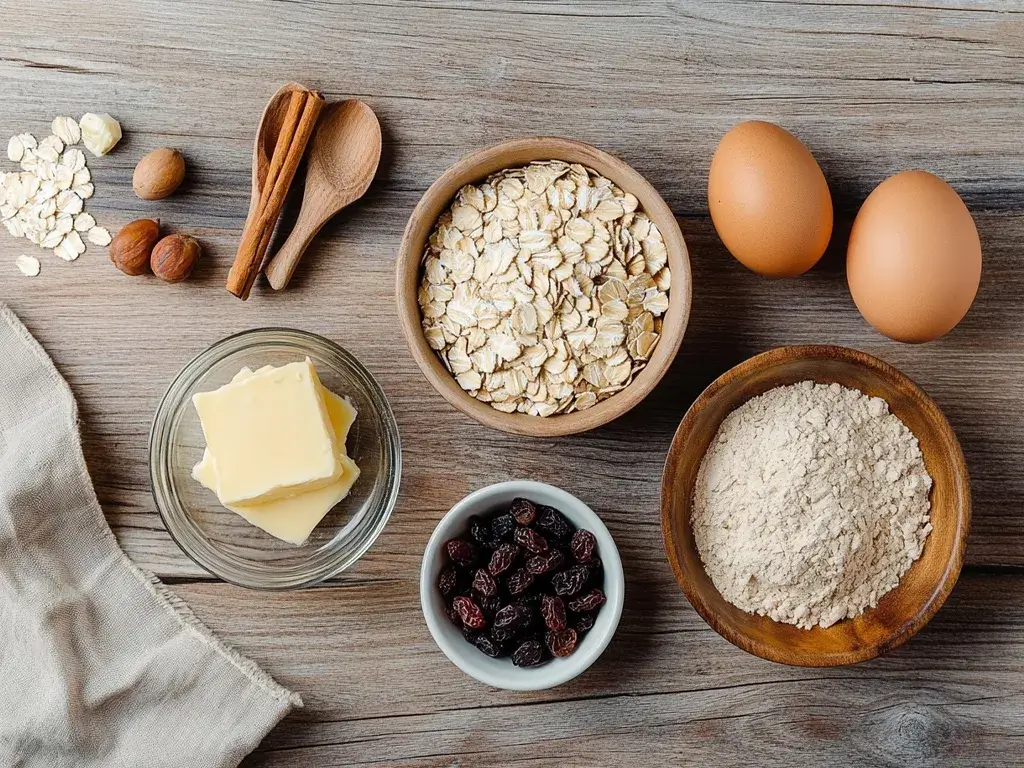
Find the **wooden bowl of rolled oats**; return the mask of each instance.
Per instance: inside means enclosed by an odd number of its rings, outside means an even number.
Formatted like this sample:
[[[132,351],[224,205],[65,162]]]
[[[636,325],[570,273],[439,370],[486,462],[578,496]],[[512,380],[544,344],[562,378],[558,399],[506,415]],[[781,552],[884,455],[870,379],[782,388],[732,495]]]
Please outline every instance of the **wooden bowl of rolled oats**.
[[[411,352],[428,380],[452,405],[486,425],[506,432],[545,437],[578,433],[606,424],[633,408],[656,386],[676,355],[686,329],[691,301],[691,275],[687,248],[675,216],[656,190],[626,163],[587,144],[560,138],[538,137],[510,141],[470,154],[448,169],[424,194],[408,221],[397,262],[397,299],[400,318]]]

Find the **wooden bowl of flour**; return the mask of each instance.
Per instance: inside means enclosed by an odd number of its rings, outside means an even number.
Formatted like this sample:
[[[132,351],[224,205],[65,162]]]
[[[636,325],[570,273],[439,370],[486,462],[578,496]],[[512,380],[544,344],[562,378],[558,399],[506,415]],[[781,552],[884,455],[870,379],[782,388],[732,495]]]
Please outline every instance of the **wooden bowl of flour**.
[[[903,644],[926,624],[946,600],[960,573],[970,521],[970,485],[964,458],[955,434],[936,404],[913,381],[885,362],[856,350],[833,346],[796,346],[773,349],[743,362],[714,381],[691,406],[677,430],[665,464],[662,489],[662,528],[667,554],[677,578],[692,605],[711,627],[737,647],[767,660],[793,665],[817,667],[848,665],[871,659]],[[705,569],[695,543],[691,519],[695,483],[704,456],[725,417],[748,400],[777,387],[809,380],[821,383],[836,383],[886,400],[891,410],[918,439],[926,470],[934,482],[929,496],[932,528],[921,555],[902,576],[897,587],[885,594],[874,608],[825,628],[804,629],[741,610],[727,601],[714,586]]]

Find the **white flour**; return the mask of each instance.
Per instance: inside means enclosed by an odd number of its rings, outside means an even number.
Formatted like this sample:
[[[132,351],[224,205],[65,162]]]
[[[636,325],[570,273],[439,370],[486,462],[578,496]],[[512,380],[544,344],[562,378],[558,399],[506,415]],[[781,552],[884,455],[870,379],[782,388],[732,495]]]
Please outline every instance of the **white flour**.
[[[774,389],[741,405],[724,420],[701,465],[695,487],[692,522],[696,543],[707,572],[719,592],[736,607],[804,628],[825,627],[874,607],[921,554],[930,529],[928,496],[931,485],[915,435],[889,410],[885,401],[836,384],[824,385],[806,381]]]

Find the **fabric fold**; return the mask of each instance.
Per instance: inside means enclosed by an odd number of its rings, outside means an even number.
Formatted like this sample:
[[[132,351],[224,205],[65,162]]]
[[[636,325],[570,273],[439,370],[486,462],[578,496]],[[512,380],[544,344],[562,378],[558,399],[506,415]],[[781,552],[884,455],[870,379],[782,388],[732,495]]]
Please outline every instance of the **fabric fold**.
[[[170,590],[135,566],[120,549],[99,507],[81,450],[75,400],[46,354],[10,310],[0,304],[0,764],[20,767],[131,768],[234,768],[301,699],[281,686],[255,664],[217,639]]]

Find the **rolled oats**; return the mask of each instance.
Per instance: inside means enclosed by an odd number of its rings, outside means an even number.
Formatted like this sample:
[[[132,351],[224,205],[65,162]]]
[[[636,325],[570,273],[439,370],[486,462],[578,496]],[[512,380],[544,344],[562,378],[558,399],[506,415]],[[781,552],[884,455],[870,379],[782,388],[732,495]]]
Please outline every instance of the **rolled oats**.
[[[0,173],[0,220],[11,235],[24,238],[68,261],[76,260],[87,249],[83,237],[95,245],[107,246],[111,239],[109,232],[97,226],[92,214],[83,212],[85,200],[93,196],[94,190],[84,152],[73,146],[82,140],[79,123],[69,117],[56,117],[51,126],[52,134],[38,142],[31,134],[18,134],[8,139],[7,159],[20,165],[20,171]],[[18,260],[18,267],[27,274],[32,271],[31,256]]]
[[[587,167],[552,160],[497,172],[481,184],[464,186],[436,224],[424,253],[419,298],[425,339],[465,392],[503,412],[546,416],[583,410],[627,387],[644,368],[661,336],[661,316],[668,310],[670,281],[667,250],[661,232],[640,208],[637,198]]]

